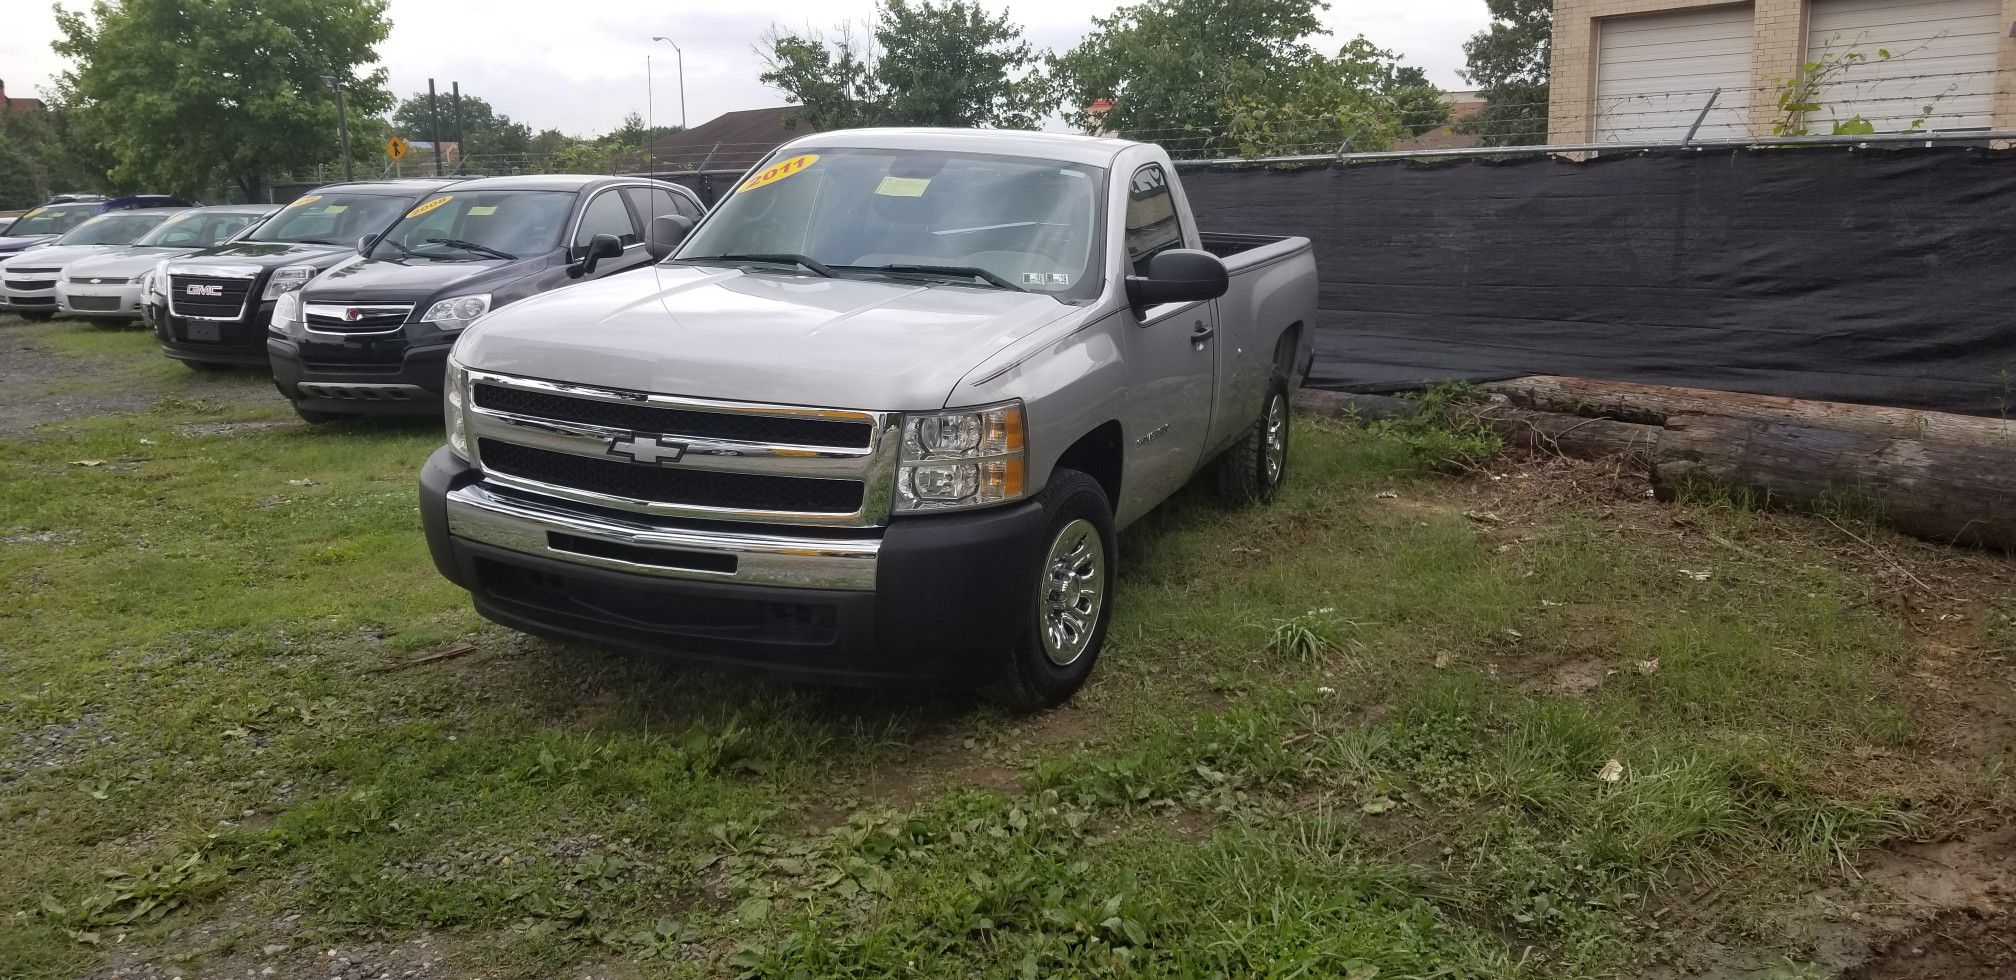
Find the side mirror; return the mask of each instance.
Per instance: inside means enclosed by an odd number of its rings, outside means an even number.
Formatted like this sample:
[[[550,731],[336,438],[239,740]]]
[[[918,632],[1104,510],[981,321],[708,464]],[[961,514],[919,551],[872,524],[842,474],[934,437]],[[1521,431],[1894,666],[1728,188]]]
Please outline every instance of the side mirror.
[[[1222,297],[1229,289],[1229,279],[1225,264],[1216,256],[1200,250],[1171,249],[1157,254],[1150,259],[1147,277],[1130,276],[1125,280],[1130,303],[1139,317],[1149,308],[1160,304],[1205,301]]]
[[[600,261],[604,259],[620,258],[623,252],[621,241],[615,235],[606,233],[593,236],[586,247],[585,252],[577,268],[576,277],[592,275]]]
[[[356,244],[356,251],[358,255],[363,256],[368,255],[378,239],[378,236],[374,234],[368,234],[359,238]]]
[[[646,250],[654,261],[662,260],[671,254],[696,225],[692,218],[675,214],[657,216],[652,220],[646,242]]]

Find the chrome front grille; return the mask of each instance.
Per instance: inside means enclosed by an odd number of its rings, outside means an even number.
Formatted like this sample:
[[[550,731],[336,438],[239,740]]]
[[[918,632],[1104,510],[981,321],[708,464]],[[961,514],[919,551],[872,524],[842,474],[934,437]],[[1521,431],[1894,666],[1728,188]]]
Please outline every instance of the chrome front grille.
[[[900,439],[900,418],[888,413],[717,401],[557,383],[471,371],[472,398],[467,417],[469,433],[487,482],[543,496],[639,513],[713,520],[861,527],[885,522]]]
[[[396,332],[402,328],[413,308],[413,304],[359,304],[351,305],[309,303],[304,306],[306,328],[314,332],[336,334],[359,334]]]

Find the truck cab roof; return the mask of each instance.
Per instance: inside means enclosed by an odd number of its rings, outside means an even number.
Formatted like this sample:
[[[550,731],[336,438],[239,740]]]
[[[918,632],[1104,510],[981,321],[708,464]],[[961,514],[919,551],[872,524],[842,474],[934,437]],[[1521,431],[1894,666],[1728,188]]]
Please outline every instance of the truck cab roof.
[[[1109,166],[1120,153],[1139,144],[1125,140],[1101,137],[1028,131],[927,128],[866,128],[812,134],[784,145],[774,155],[782,156],[797,152],[814,152],[823,148],[858,148],[909,151],[939,151],[986,154],[1041,159],[1103,167]]]

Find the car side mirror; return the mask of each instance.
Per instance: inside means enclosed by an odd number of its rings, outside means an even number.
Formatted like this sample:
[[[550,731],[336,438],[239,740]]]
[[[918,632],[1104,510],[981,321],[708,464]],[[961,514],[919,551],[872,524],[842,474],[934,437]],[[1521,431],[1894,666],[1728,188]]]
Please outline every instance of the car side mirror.
[[[652,220],[646,242],[646,250],[654,261],[662,260],[670,255],[695,227],[695,222],[689,217],[674,214],[657,216]]]
[[[1224,263],[1216,256],[1201,250],[1172,249],[1155,254],[1148,263],[1148,276],[1127,276],[1126,285],[1130,303],[1139,317],[1149,308],[1160,304],[1206,301],[1222,297],[1229,289],[1229,276]]]
[[[379,237],[374,234],[368,234],[359,238],[356,244],[356,251],[359,256],[367,256],[374,246]]]
[[[619,238],[612,234],[603,233],[593,236],[587,245],[583,256],[576,268],[575,276],[579,277],[593,274],[599,262],[604,259],[620,258],[624,250]]]

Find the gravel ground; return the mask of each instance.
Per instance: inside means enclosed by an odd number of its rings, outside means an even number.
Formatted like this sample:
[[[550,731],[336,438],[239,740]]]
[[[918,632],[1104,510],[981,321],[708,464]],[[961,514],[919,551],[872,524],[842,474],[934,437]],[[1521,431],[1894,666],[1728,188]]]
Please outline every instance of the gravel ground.
[[[264,403],[279,398],[264,371],[248,370],[199,375],[192,371],[184,384],[163,381],[155,359],[161,355],[137,343],[133,355],[81,356],[57,350],[47,339],[57,331],[115,329],[63,321],[29,322],[17,316],[0,314],[0,438],[27,438],[37,426],[82,416],[147,411],[169,396],[238,403]]]

